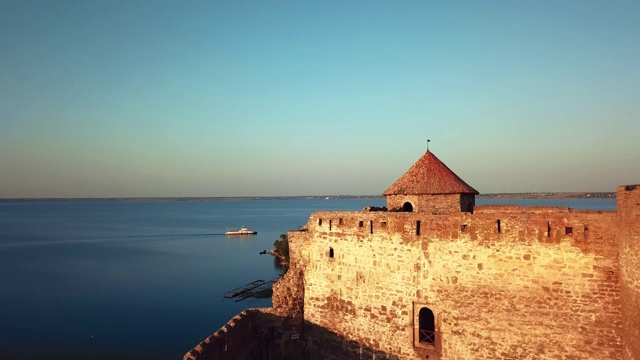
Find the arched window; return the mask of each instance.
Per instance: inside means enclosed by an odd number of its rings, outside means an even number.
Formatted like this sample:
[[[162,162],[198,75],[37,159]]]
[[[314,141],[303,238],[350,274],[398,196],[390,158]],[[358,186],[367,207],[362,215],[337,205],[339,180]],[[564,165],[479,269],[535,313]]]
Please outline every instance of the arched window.
[[[435,320],[433,312],[428,308],[424,307],[419,310],[419,342],[429,344],[435,344],[436,339],[435,328]]]
[[[403,205],[402,210],[406,212],[413,212],[413,205],[409,202],[405,202]]]

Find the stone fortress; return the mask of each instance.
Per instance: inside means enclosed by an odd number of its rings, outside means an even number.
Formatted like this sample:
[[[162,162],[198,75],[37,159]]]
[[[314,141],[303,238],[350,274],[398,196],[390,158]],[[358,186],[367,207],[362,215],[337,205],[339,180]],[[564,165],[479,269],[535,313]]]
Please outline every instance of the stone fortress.
[[[273,308],[245,310],[185,355],[184,359],[576,359],[611,359],[640,360],[640,185],[619,186],[617,190],[617,211],[591,211],[554,207],[474,206],[477,193],[428,150],[410,169],[385,192],[387,207],[345,212],[319,212],[312,214],[305,227],[289,232],[290,269],[274,286]]]

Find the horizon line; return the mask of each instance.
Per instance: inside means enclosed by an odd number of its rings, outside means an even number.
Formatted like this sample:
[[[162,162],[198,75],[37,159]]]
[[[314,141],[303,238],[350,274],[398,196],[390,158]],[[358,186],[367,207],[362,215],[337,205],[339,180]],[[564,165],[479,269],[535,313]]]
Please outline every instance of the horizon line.
[[[276,195],[222,196],[133,196],[111,197],[30,197],[0,198],[1,202],[20,201],[91,201],[108,200],[112,201],[141,200],[151,201],[156,200],[246,200],[253,199],[257,200],[264,199],[285,199],[308,198],[328,199],[335,198],[384,198],[385,196],[381,194],[377,195],[355,195],[344,194],[340,195]],[[616,191],[539,191],[537,192],[511,192],[483,193],[476,195],[477,197],[505,195],[512,196],[537,194],[538,195],[543,195],[570,194],[574,195],[581,194],[585,195],[590,194],[616,194]]]

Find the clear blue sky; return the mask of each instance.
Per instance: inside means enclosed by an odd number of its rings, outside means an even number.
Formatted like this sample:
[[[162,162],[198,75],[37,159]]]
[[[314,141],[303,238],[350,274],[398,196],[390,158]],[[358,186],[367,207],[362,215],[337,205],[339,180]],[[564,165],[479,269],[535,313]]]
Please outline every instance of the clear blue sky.
[[[0,197],[245,196],[340,194],[381,194],[425,152],[426,139],[431,139],[430,149],[455,172],[482,193],[528,191],[614,191],[619,184],[640,183],[640,2],[636,1],[200,1],[12,1],[0,0]]]

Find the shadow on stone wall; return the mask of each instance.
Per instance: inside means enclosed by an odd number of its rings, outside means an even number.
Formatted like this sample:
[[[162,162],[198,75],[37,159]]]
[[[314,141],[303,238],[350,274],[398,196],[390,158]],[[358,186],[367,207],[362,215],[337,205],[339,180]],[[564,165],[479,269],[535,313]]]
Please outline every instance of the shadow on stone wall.
[[[184,356],[183,360],[201,360],[244,359],[248,360],[269,359],[284,359],[285,352],[299,354],[301,350],[284,343],[282,339],[287,331],[291,332],[290,319],[272,314],[270,309],[250,309],[244,311],[230,320],[226,325],[204,340]]]
[[[327,329],[305,321],[305,347],[302,359],[317,360],[341,360],[382,359],[395,360],[399,358],[395,355],[389,354],[372,348],[355,341],[351,341]]]
[[[326,329],[305,321],[303,331],[291,318],[275,315],[272,308],[267,309],[250,309],[243,312],[232,319],[223,327],[184,355],[183,360],[264,360],[268,359],[295,360],[307,359],[312,360],[322,360],[399,359],[394,355],[390,355],[354,341],[350,341]]]

